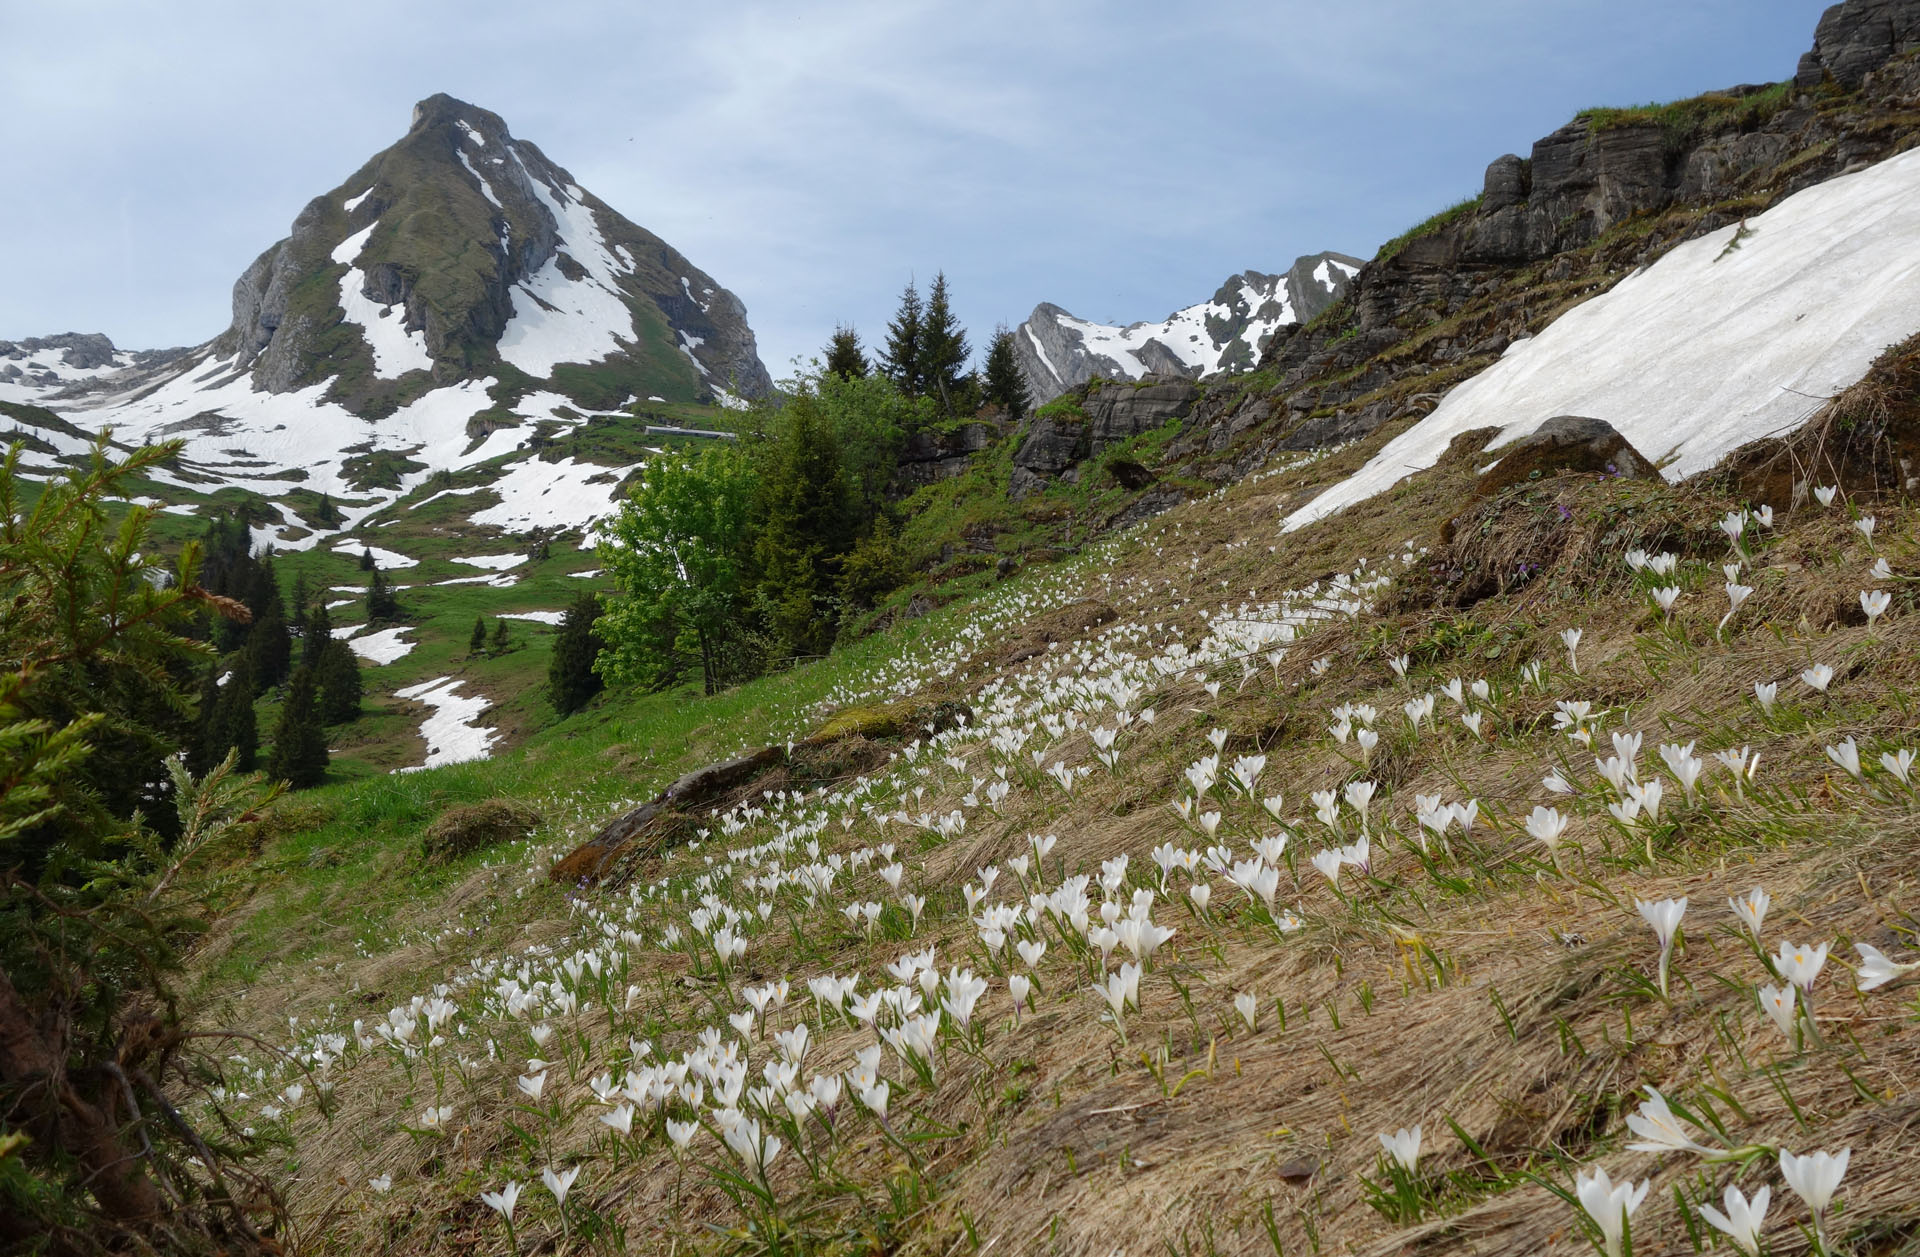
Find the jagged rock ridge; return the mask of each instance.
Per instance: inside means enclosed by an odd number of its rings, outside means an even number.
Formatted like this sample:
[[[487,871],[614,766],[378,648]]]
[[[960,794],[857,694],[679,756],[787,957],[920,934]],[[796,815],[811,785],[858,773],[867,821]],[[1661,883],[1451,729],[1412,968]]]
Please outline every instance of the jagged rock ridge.
[[[1252,368],[1274,332],[1287,324],[1308,322],[1338,299],[1362,260],[1331,252],[1302,256],[1282,275],[1248,271],[1227,278],[1209,301],[1178,310],[1159,323],[1141,322],[1122,327],[1081,320],[1052,303],[1041,303],[1015,333],[1016,352],[1035,404],[1041,404],[1095,378],[1138,379],[1149,374],[1197,377]]]

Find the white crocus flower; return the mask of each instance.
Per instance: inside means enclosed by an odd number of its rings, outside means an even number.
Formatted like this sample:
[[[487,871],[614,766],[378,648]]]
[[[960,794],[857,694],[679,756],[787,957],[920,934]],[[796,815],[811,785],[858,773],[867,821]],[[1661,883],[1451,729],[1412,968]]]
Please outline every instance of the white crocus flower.
[[[1783,1149],[1779,1158],[1782,1174],[1789,1188],[1807,1204],[1814,1217],[1816,1234],[1822,1252],[1826,1251],[1824,1236],[1824,1215],[1846,1171],[1850,1156],[1850,1149],[1843,1149],[1837,1156],[1821,1151],[1799,1156]]]
[[[1749,1257],[1758,1257],[1760,1234],[1770,1202],[1771,1188],[1763,1185],[1750,1200],[1735,1186],[1729,1183],[1722,1198],[1727,1210],[1724,1214],[1709,1205],[1700,1205],[1697,1211],[1706,1222],[1729,1237],[1735,1246]]]
[[[1760,941],[1765,917],[1771,903],[1770,895],[1763,888],[1756,886],[1743,896],[1728,898],[1729,905],[1746,926],[1756,942]]]
[[[1647,1086],[1647,1098],[1639,1106],[1638,1112],[1627,1117],[1626,1124],[1633,1134],[1640,1136],[1640,1142],[1627,1144],[1628,1150],[1660,1153],[1674,1151],[1692,1152],[1707,1155],[1713,1154],[1716,1150],[1700,1144],[1689,1136],[1663,1096],[1655,1087]]]
[[[1872,944],[1856,943],[1855,948],[1862,960],[1857,973],[1857,982],[1860,990],[1865,991],[1873,990],[1905,974],[1920,971],[1920,962],[1901,963],[1893,961]]]
[[[542,1170],[542,1182],[554,1196],[558,1204],[564,1208],[567,1195],[580,1172],[580,1167],[576,1166],[564,1171],[556,1173],[551,1167]]]
[[[1630,1218],[1644,1200],[1652,1184],[1650,1179],[1637,1185],[1629,1180],[1614,1186],[1604,1168],[1595,1166],[1592,1170],[1580,1173],[1576,1178],[1576,1196],[1581,1206],[1601,1232],[1605,1257],[1621,1257],[1623,1240],[1628,1235]]]
[[[1800,679],[1808,686],[1816,691],[1825,692],[1834,675],[1834,668],[1825,664],[1816,664],[1800,672]]]
[[[1391,1135],[1380,1133],[1377,1137],[1386,1153],[1405,1171],[1410,1175],[1416,1172],[1422,1141],[1421,1127],[1417,1124],[1409,1129],[1401,1129]]]
[[[1794,1034],[1798,1016],[1797,989],[1790,983],[1783,988],[1768,984],[1760,987],[1757,992],[1760,1006],[1781,1033],[1791,1039]]]
[[[1661,946],[1659,965],[1659,986],[1664,997],[1668,992],[1668,976],[1673,942],[1687,905],[1687,898],[1669,899],[1658,901],[1636,900],[1637,910],[1655,931]]]
[[[1876,590],[1872,591],[1861,591],[1859,595],[1860,604],[1868,619],[1868,627],[1872,630],[1878,618],[1888,610],[1891,600],[1891,595],[1885,591]]]

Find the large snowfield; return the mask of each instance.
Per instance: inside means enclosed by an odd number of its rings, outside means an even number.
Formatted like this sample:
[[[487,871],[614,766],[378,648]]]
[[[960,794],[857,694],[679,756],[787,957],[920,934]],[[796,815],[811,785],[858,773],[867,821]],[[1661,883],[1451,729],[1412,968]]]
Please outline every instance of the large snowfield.
[[[1433,466],[1455,435],[1479,427],[1501,427],[1495,446],[1515,441],[1555,415],[1579,415],[1607,420],[1674,481],[1707,469],[1744,443],[1799,428],[1832,396],[1859,381],[1883,350],[1920,330],[1920,149],[1802,191],[1750,220],[1690,241],[1555,321],[1537,337],[1514,344],[1499,362],[1456,387],[1428,417],[1387,444],[1363,469],[1287,517],[1289,532],[1385,490],[1416,471]]]

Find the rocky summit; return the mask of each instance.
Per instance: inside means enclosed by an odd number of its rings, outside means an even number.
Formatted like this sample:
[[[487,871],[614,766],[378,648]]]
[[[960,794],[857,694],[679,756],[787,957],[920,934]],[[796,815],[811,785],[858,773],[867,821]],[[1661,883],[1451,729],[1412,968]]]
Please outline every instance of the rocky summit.
[[[120,444],[179,437],[186,447],[151,487],[178,514],[205,513],[225,494],[254,520],[259,543],[303,549],[371,520],[432,479],[443,490],[457,473],[469,510],[461,522],[518,533],[581,527],[610,510],[618,485],[656,443],[647,436],[714,405],[738,406],[772,388],[740,300],[664,241],[613,210],[492,112],[441,94],[416,104],[406,135],[300,211],[288,236],[265,249],[234,284],[232,321],[224,332],[191,349],[128,353],[101,335],[66,335],[0,343],[0,406],[28,444],[24,464],[45,473],[84,457],[90,434],[109,427]]]
[[[1327,252],[1300,257],[1282,275],[1248,271],[1227,278],[1208,301],[1178,310],[1159,323],[1139,322],[1124,327],[1078,319],[1057,305],[1042,302],[1016,331],[1015,344],[1019,363],[1035,402],[1044,403],[1095,378],[1136,380],[1150,374],[1195,377],[1253,368],[1275,332],[1288,325],[1307,322],[1338,301],[1364,262],[1343,254]]]

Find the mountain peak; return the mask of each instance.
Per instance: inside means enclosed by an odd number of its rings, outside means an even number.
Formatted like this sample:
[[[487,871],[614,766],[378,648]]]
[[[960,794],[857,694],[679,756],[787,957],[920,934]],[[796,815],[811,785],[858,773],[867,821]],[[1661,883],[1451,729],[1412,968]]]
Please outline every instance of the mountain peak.
[[[233,323],[214,347],[232,370],[248,372],[257,387],[276,394],[326,383],[329,396],[360,414],[378,418],[433,387],[486,379],[518,396],[539,380],[591,407],[603,408],[637,396],[685,400],[763,393],[770,385],[739,301],[665,243],[588,193],[531,143],[514,138],[500,115],[441,92],[415,104],[408,132],[329,193],[313,199],[295,220],[290,235],[264,252],[235,285]]]
[[[1342,254],[1327,252],[1299,257],[1285,273],[1276,275],[1249,270],[1228,277],[1206,302],[1175,311],[1162,322],[1138,322],[1124,327],[1088,322],[1051,303],[1042,302],[1016,331],[1016,353],[1035,404],[1043,403],[1093,378],[1137,379],[1149,373],[1197,377],[1254,367],[1267,340],[1283,325],[1308,321],[1338,299],[1363,262]]]

